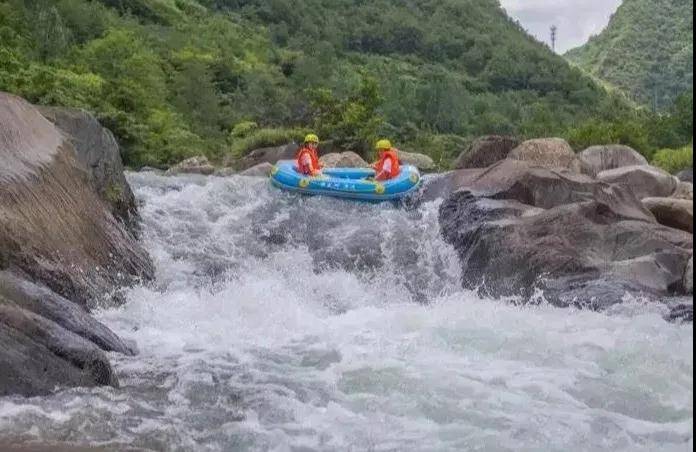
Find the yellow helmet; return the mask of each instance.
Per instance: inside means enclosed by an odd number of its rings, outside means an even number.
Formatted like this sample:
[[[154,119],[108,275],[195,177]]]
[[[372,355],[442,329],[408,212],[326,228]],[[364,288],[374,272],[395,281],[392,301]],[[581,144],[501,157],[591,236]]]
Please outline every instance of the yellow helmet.
[[[318,144],[320,142],[319,137],[315,134],[308,134],[305,138],[304,143],[314,143]]]
[[[375,147],[377,151],[382,150],[387,150],[392,148],[392,145],[390,141],[385,139],[382,139],[377,142]]]

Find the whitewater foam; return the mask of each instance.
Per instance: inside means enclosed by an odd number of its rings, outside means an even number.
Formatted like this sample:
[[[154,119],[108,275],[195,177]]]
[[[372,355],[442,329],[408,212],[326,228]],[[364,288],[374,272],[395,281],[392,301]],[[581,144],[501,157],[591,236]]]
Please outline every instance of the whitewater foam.
[[[636,302],[612,314],[537,306],[521,307],[479,298],[475,293],[461,290],[456,253],[439,238],[436,202],[413,209],[291,196],[272,189],[263,180],[246,178],[161,177],[151,174],[133,174],[129,177],[142,204],[143,239],[157,263],[156,283],[130,290],[124,307],[100,312],[97,316],[122,337],[137,341],[141,354],[136,357],[112,356],[123,389],[76,389],[33,400],[0,399],[0,433],[12,439],[74,442],[158,450],[388,451],[529,450],[664,450],[685,451],[693,448],[693,327],[666,323],[657,308]]]

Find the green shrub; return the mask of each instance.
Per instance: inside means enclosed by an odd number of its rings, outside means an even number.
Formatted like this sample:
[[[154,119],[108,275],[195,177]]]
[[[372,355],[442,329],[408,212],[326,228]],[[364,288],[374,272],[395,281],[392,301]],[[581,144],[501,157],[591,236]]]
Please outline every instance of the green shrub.
[[[290,143],[294,141],[298,143],[302,141],[307,131],[302,129],[275,128],[263,128],[255,131],[251,134],[243,138],[235,140],[232,144],[230,151],[231,155],[237,158],[241,158],[253,150],[268,147],[278,146]]]
[[[575,128],[568,130],[565,137],[576,151],[580,151],[594,145],[619,144],[629,146],[633,148],[649,159],[651,158],[655,148],[650,144],[650,139],[645,125],[636,120],[628,120],[606,121],[594,119],[586,122]]]
[[[251,121],[245,121],[235,124],[230,134],[231,141],[234,141],[235,138],[245,138],[258,129],[258,123]]]
[[[684,169],[693,167],[693,144],[679,149],[663,149],[656,152],[653,159],[652,164],[674,174]]]

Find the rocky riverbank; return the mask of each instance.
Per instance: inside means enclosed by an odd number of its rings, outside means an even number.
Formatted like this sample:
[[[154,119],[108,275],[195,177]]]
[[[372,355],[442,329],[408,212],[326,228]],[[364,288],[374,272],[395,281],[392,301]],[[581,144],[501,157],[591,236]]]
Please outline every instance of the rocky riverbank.
[[[105,352],[135,354],[135,347],[124,342],[89,315],[88,310],[98,305],[118,302],[118,288],[153,276],[153,268],[148,256],[135,239],[135,201],[124,178],[117,146],[111,135],[86,113],[55,109],[47,113],[55,125],[36,108],[18,97],[0,92],[0,248],[0,369],[0,395],[19,394],[30,396],[50,393],[57,388],[70,386],[119,385]]]
[[[526,141],[490,167],[462,169],[448,174],[426,187],[423,195],[425,199],[446,198],[440,209],[440,224],[443,235],[456,249],[460,257],[464,286],[496,298],[514,296],[530,301],[545,300],[557,306],[579,306],[602,309],[624,301],[627,295],[652,299],[693,293],[693,271],[689,265],[693,258],[693,227],[692,200],[676,199],[693,190],[692,186],[650,165],[631,148],[609,146],[589,149],[578,155],[573,154],[566,142],[555,139]],[[693,305],[678,307],[676,317],[693,318]],[[655,211],[664,203],[671,207]]]

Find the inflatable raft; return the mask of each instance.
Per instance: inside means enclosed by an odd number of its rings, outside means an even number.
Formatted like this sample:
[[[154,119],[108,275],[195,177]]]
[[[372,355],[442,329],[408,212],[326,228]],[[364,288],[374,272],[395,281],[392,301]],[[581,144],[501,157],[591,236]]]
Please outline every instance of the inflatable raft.
[[[419,188],[421,178],[418,169],[410,165],[403,165],[399,177],[386,181],[376,181],[372,179],[375,175],[375,170],[368,168],[325,168],[321,176],[313,177],[300,174],[295,167],[295,160],[279,161],[272,170],[270,178],[273,185],[283,190],[312,195],[320,195],[351,199],[371,201],[384,201],[400,199]]]

